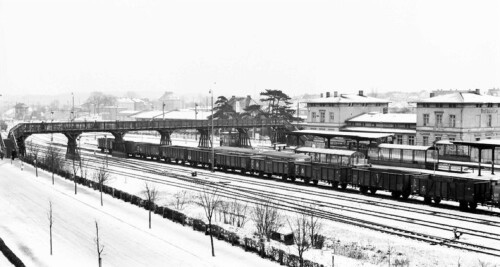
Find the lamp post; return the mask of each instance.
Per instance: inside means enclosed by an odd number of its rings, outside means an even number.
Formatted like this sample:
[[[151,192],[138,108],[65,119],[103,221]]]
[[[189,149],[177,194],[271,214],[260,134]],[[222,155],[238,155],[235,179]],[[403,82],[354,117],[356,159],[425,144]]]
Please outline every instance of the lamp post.
[[[53,117],[54,111],[51,111],[51,125],[52,123],[51,127],[51,131],[53,131]],[[51,142],[53,142],[53,132],[51,132]]]
[[[162,118],[164,121],[165,109],[165,104],[163,100],[162,105]]]
[[[72,97],[72,106],[71,117],[71,121],[74,121],[75,117],[74,112],[74,94],[73,92],[71,93]]]
[[[212,166],[211,171],[214,172],[214,167],[215,163],[214,158],[214,124],[213,119],[214,121],[213,114],[213,108],[214,110],[213,104],[214,106],[213,97],[213,89],[210,89],[211,99],[211,148],[212,154],[211,152],[212,162]]]

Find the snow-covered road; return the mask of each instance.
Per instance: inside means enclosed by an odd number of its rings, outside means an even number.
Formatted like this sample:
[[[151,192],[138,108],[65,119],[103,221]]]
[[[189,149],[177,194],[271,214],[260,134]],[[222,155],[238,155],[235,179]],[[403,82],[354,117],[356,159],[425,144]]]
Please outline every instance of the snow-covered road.
[[[29,266],[88,266],[97,265],[96,246],[94,242],[95,234],[95,219],[99,224],[100,237],[104,246],[103,265],[109,266],[277,266],[277,264],[260,258],[254,254],[244,252],[241,248],[233,247],[227,243],[214,240],[216,257],[211,257],[209,238],[188,228],[153,215],[152,230],[147,228],[147,211],[105,195],[104,207],[100,207],[97,192],[87,188],[80,187],[77,196],[73,192],[73,183],[60,179],[56,179],[56,186],[50,185],[50,174],[40,171],[40,177],[36,178],[31,167],[27,166],[24,171],[20,170],[18,161],[11,165],[9,160],[0,161],[0,235],[11,249]],[[49,231],[47,215],[49,200],[53,202],[54,218],[54,256],[49,256]]]

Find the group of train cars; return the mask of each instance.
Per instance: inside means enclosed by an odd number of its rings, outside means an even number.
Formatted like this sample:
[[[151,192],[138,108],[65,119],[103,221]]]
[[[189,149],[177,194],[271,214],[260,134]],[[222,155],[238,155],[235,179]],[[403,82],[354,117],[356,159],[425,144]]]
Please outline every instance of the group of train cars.
[[[378,190],[391,192],[392,197],[406,199],[412,196],[420,196],[424,198],[424,202],[439,204],[441,200],[457,201],[463,210],[475,210],[478,204],[487,204],[498,205],[500,194],[500,183],[492,176],[477,177],[469,174],[451,173],[421,169],[376,165],[369,165],[363,154],[354,151],[323,149],[301,148],[291,152],[268,150],[256,150],[249,148],[223,147],[216,147],[213,152],[215,161],[214,169],[221,171],[237,171],[243,174],[263,176],[276,176],[293,181],[301,178],[306,184],[311,183],[316,185],[320,181],[330,184],[335,188],[345,189],[349,185],[365,193],[375,194]],[[125,141],[126,157],[147,158],[196,167],[210,168],[212,164],[212,150],[207,148],[187,147],[171,145],[161,145],[139,142]],[[98,147],[103,152],[111,152],[113,148],[113,139],[99,138]]]

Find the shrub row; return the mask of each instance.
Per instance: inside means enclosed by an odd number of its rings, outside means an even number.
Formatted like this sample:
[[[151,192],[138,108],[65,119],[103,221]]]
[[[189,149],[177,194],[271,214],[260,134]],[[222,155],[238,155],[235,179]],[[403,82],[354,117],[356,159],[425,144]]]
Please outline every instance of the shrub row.
[[[235,233],[228,231],[221,227],[216,225],[211,226],[212,235],[216,238],[227,242],[234,246],[242,247],[246,251],[254,252],[265,258],[275,261],[283,265],[291,267],[296,267],[300,266],[299,258],[295,255],[286,253],[285,251],[276,249],[274,247],[266,246],[264,242],[250,238],[241,238]],[[208,226],[201,220],[188,217],[182,213],[163,206],[159,206],[154,203],[149,203],[139,197],[103,184],[102,191],[113,197],[143,208],[147,210],[151,209],[154,213],[172,221],[185,225],[191,226],[195,231],[204,232],[207,236],[209,233]],[[93,181],[78,176],[75,178],[77,183],[86,186],[95,190],[99,190],[99,184]],[[304,260],[303,267],[323,267],[323,265],[308,260]],[[72,174],[64,170],[59,170],[58,174],[66,179],[73,180]],[[275,239],[284,243],[291,244],[290,240],[290,236],[276,236]],[[39,167],[47,170],[47,167],[40,164]]]

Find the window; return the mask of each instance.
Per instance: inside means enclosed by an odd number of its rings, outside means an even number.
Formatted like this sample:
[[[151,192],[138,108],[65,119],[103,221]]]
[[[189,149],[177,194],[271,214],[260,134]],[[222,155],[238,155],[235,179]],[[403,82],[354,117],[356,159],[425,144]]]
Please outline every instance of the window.
[[[429,137],[427,136],[423,136],[423,144],[424,146],[428,146],[429,142]]]
[[[311,122],[315,122],[316,120],[316,112],[312,112],[311,115]]]
[[[441,113],[437,113],[436,116],[436,127],[438,127],[442,126],[442,120],[443,114]]]
[[[408,136],[408,144],[411,145],[415,145],[415,139],[414,141],[415,137],[413,136]]]
[[[478,108],[482,107],[482,104],[476,104],[476,107],[480,107]]]
[[[376,127],[376,123],[371,123],[371,127]]]
[[[449,127],[454,128],[456,126],[456,122],[455,115],[449,115]]]
[[[334,113],[333,112],[329,112],[329,121],[332,122],[334,121]]]
[[[423,114],[423,125],[426,126],[429,124],[429,114]]]
[[[436,108],[442,108],[443,106],[443,104],[442,103],[438,103],[437,105],[436,103]]]
[[[396,140],[397,144],[403,144],[403,136],[401,135],[396,135]]]
[[[458,106],[455,104],[449,104],[449,107],[451,108],[455,108]]]
[[[487,126],[490,127],[492,126],[492,116],[490,113],[488,116]]]
[[[320,122],[323,123],[325,122],[325,111],[324,110],[320,110]]]
[[[436,136],[435,138],[435,142],[437,142],[441,140],[443,138],[440,136]]]
[[[492,103],[488,103],[487,106],[489,108],[493,107],[493,104]]]

